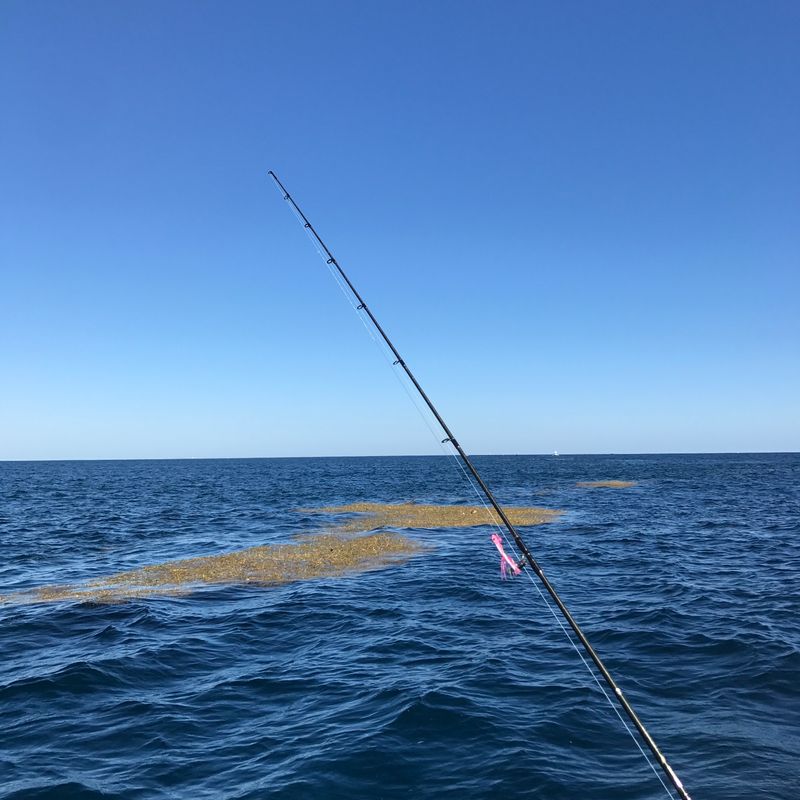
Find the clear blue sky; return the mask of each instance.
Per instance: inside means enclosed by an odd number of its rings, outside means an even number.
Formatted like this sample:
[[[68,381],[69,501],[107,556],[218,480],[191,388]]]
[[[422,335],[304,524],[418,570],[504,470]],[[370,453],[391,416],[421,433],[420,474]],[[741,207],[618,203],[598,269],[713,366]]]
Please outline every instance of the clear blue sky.
[[[467,449],[479,453],[800,450],[800,4],[793,2],[303,2],[53,2],[5,0],[0,7],[0,226],[0,459],[313,455],[440,452],[265,174],[271,167],[284,180],[353,278]]]

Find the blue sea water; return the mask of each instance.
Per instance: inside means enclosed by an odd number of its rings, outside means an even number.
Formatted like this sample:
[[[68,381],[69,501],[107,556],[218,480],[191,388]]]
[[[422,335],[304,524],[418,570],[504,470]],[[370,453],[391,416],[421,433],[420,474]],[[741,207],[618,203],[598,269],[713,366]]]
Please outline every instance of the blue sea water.
[[[238,586],[208,588],[189,596],[133,600],[125,603],[0,604],[0,799],[57,798],[443,798],[642,799],[668,796],[529,580],[501,581],[489,528],[410,531],[432,550],[384,570],[272,587]],[[503,504],[562,508],[566,514],[548,525],[521,529],[530,547],[696,800],[757,797],[796,800],[800,790],[800,455],[481,456],[475,461]],[[327,521],[295,509],[357,501],[475,503],[477,499],[446,457],[0,463],[0,593],[55,582],[77,581],[155,562],[288,540]],[[622,478],[638,484],[622,490],[579,488],[575,482]]]

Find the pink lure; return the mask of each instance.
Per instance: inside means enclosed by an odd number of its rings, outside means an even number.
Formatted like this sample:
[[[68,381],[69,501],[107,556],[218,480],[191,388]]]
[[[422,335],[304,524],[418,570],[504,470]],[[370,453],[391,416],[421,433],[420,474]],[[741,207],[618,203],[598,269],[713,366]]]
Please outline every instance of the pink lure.
[[[506,579],[508,571],[513,575],[518,575],[522,572],[519,567],[513,559],[505,552],[501,538],[497,533],[491,535],[491,540],[494,544],[499,552],[501,557],[500,568],[501,566],[501,575],[502,579]]]

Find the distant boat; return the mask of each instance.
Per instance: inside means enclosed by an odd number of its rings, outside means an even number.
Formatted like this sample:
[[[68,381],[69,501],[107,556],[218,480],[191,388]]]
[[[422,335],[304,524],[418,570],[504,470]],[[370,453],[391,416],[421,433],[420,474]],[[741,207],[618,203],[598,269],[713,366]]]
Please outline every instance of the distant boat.
[[[553,454],[555,456],[559,456],[559,454],[557,450],[555,450]]]

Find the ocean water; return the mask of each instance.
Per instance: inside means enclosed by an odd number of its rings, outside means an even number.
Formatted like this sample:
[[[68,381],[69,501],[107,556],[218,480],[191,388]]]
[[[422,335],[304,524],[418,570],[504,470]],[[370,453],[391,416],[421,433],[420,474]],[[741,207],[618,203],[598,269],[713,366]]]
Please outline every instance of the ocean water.
[[[125,603],[0,604],[0,799],[23,798],[443,798],[642,799],[668,796],[529,580],[500,581],[497,554],[485,528],[409,531],[432,549],[406,563],[378,571],[271,587],[213,587],[188,596],[132,600]],[[800,455],[735,455],[480,457],[475,462],[504,505],[542,505],[566,511],[556,522],[522,530],[523,536],[696,800],[755,797],[794,800],[800,795]],[[476,498],[447,457],[0,463],[0,593],[51,583],[81,580],[168,559],[217,553],[288,539],[327,522],[295,509],[361,501],[475,504]],[[575,482],[602,479],[636,480],[629,489],[580,489]]]

